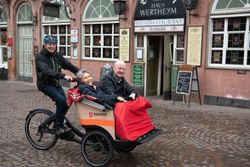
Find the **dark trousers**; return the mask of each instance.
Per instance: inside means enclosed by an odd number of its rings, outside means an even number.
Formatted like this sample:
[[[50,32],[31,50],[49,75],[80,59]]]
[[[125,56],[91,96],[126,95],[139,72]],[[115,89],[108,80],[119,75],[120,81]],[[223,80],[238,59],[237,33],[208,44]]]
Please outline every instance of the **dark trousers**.
[[[61,88],[63,87],[59,87],[51,86],[48,85],[44,87],[43,92],[44,94],[48,96],[54,101],[55,101],[56,105],[56,128],[60,128],[64,126],[63,125],[64,117],[63,117],[66,113],[68,109],[68,107],[66,101],[66,97],[63,89]]]

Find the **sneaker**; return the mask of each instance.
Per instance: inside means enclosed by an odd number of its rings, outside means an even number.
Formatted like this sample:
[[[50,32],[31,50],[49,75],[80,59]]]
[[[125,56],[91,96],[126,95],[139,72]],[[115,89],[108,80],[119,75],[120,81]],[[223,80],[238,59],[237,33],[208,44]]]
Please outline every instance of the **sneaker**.
[[[59,127],[56,131],[56,135],[58,136],[62,136],[62,135],[70,132],[72,130],[70,128],[62,127],[60,129]]]

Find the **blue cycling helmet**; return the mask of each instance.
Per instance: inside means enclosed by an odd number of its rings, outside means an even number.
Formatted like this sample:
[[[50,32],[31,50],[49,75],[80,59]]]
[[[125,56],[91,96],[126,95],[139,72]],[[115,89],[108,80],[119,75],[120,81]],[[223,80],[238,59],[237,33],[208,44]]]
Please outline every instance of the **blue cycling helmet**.
[[[52,35],[46,35],[43,40],[43,43],[46,44],[57,44],[57,37]]]

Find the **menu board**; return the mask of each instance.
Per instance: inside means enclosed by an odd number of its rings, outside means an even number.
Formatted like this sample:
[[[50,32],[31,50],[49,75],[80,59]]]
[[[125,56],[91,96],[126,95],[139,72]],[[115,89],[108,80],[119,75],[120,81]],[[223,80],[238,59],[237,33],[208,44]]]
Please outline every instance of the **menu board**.
[[[176,89],[176,93],[179,94],[190,94],[192,79],[192,71],[179,71],[177,76]]]
[[[136,86],[141,87],[142,85],[143,73],[143,69],[142,64],[133,64],[132,70],[134,71],[132,71],[133,77],[132,75],[133,79],[133,86]]]
[[[129,61],[129,49],[130,39],[129,34],[130,36],[130,29],[120,29],[120,37],[119,46],[120,46],[119,50],[120,60],[127,61]]]
[[[202,42],[202,26],[190,26],[192,27],[188,27],[188,32],[187,49],[187,64],[193,65],[196,66],[200,66],[201,64],[201,60]]]

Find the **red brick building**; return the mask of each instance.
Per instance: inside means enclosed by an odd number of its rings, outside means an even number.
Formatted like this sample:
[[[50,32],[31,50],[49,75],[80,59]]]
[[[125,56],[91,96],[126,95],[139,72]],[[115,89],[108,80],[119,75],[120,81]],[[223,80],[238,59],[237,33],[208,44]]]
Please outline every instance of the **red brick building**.
[[[183,5],[182,0],[126,0],[125,14],[115,15],[113,0],[50,0],[45,2],[60,3],[60,18],[44,16],[43,0],[0,0],[0,68],[8,69],[8,80],[27,80],[35,82],[36,78],[34,60],[35,56],[42,47],[42,37],[47,34],[52,34],[58,36],[58,51],[75,64],[92,72],[95,80],[99,80],[101,67],[108,63],[112,65],[116,59],[123,59],[127,64],[127,71],[126,76],[129,82],[138,88],[142,95],[164,95],[164,99],[171,99],[174,83],[175,67],[184,64],[190,64],[197,67],[199,82],[199,86],[202,102],[209,104],[238,106],[243,107],[250,107],[250,29],[250,2],[246,0],[225,1],[221,0],[193,0],[198,4],[193,6],[187,4]]]

